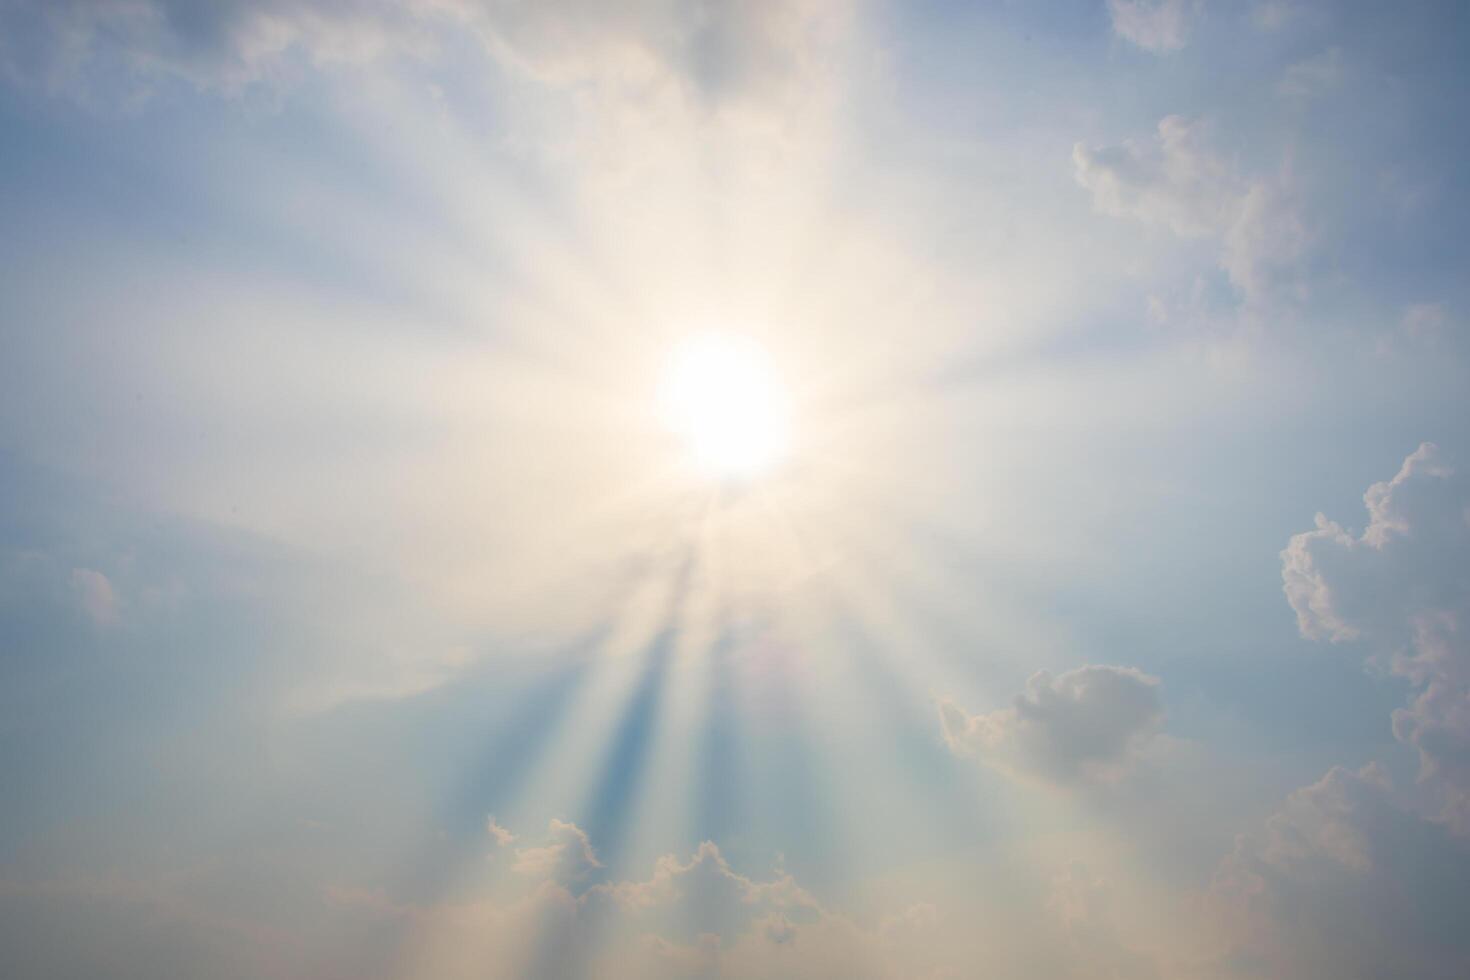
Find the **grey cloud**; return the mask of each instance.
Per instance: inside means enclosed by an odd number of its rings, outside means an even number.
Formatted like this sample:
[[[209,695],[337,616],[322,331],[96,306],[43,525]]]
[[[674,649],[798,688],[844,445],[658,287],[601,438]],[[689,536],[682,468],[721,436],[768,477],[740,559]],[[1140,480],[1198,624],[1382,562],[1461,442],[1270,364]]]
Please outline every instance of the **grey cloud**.
[[[1470,968],[1470,946],[1461,924],[1463,909],[1470,905],[1470,852],[1440,827],[1399,806],[1379,771],[1371,767],[1357,773],[1336,767],[1316,783],[1295,791],[1257,832],[1242,836],[1218,869],[1209,897],[1212,910],[1229,933],[1229,976],[1372,978],[1391,976],[1447,978],[1464,976]]]
[[[943,735],[953,752],[975,755],[988,764],[1019,774],[1034,774],[1059,783],[1113,776],[1126,767],[1144,739],[1156,729],[1164,716],[1156,679],[1133,668],[1089,665],[1054,676],[1044,670],[1033,675],[1011,707],[973,716],[947,700],[939,706]]]

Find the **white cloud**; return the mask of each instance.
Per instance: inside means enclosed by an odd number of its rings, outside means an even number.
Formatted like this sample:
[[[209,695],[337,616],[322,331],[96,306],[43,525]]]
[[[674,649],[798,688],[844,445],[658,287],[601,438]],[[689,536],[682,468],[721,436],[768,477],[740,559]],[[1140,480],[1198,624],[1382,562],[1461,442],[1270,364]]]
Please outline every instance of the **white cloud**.
[[[109,625],[116,622],[118,614],[118,598],[110,580],[103,573],[87,568],[73,568],[70,574],[69,581],[76,602],[94,623],[100,625]]]
[[[1332,90],[1342,83],[1343,63],[1341,49],[1334,47],[1292,65],[1287,69],[1277,87],[1278,92],[1284,97],[1300,103],[1315,98]]]
[[[552,879],[565,883],[573,883],[585,880],[602,867],[586,833],[574,824],[553,818],[549,825],[550,841],[540,846],[517,849],[514,869],[517,873],[533,877]]]
[[[1228,225],[1242,190],[1239,179],[1208,144],[1206,128],[1201,122],[1173,114],[1160,120],[1155,141],[1143,145],[1129,139],[1115,146],[1091,148],[1079,143],[1074,146],[1073,156],[1077,181],[1092,192],[1095,206],[1104,213],[1164,225],[1182,237],[1195,237],[1218,233]]]
[[[1221,264],[1231,281],[1248,300],[1260,301],[1272,296],[1295,291],[1297,269],[1310,244],[1310,235],[1285,186],[1281,183],[1261,180],[1251,183],[1243,195],[1234,202],[1231,219],[1224,231]]]
[[[1055,676],[1044,670],[1033,675],[1011,707],[971,716],[947,699],[939,707],[943,735],[953,752],[976,755],[985,763],[1018,775],[1034,774],[1055,782],[1113,778],[1127,767],[1143,741],[1157,729],[1163,714],[1157,679],[1132,668],[1089,665]]]
[[[1379,335],[1374,351],[1381,356],[1431,351],[1443,356],[1455,352],[1458,347],[1454,320],[1446,304],[1439,302],[1418,302],[1403,307],[1396,321]]]
[[[1211,147],[1204,123],[1173,114],[1159,121],[1156,138],[1144,144],[1130,140],[1114,146],[1090,147],[1078,142],[1073,149],[1075,179],[1092,194],[1094,207],[1103,213],[1165,227],[1180,237],[1210,239],[1220,243],[1219,265],[1248,302],[1261,302],[1294,285],[1296,270],[1310,243],[1310,236],[1290,193],[1289,181],[1284,178],[1247,178]]]
[[[1232,853],[1218,865],[1206,908],[1227,944],[1208,976],[1375,978],[1388,975],[1439,978],[1463,977],[1470,968],[1470,947],[1460,921],[1470,898],[1470,849],[1465,838],[1470,767],[1470,648],[1458,630],[1470,606],[1470,482],[1429,443],[1409,456],[1393,479],[1372,485],[1364,496],[1370,521],[1359,535],[1319,514],[1314,530],[1295,535],[1282,553],[1284,589],[1304,637],[1336,643],[1363,643],[1418,688],[1411,705],[1394,713],[1394,734],[1420,751],[1422,794],[1398,792],[1381,767],[1371,764],[1356,772],[1336,766],[1318,781],[1293,792],[1258,830],[1239,836]]]
[[[1405,308],[1399,320],[1399,329],[1411,342],[1429,344],[1435,344],[1443,338],[1449,322],[1449,316],[1443,303],[1415,303]]]
[[[1114,32],[1141,48],[1158,53],[1178,50],[1184,46],[1188,38],[1192,9],[1184,0],[1109,0],[1109,10]]]
[[[516,840],[516,836],[506,828],[498,824],[494,815],[489,815],[486,821],[486,831],[489,837],[495,841],[497,847],[507,846]]]
[[[1394,735],[1420,752],[1421,780],[1434,797],[1435,812],[1460,832],[1470,832],[1470,635],[1470,479],[1428,442],[1408,457],[1394,479],[1371,486],[1364,497],[1370,522],[1359,536],[1319,513],[1315,530],[1295,535],[1282,553],[1284,589],[1304,637],[1335,642],[1360,640],[1389,660],[1392,670],[1412,683],[1417,691],[1409,705],[1393,714]]]
[[[1263,31],[1271,32],[1281,29],[1299,13],[1295,5],[1279,0],[1269,0],[1269,2],[1256,3],[1251,12],[1251,21],[1256,28]]]
[[[866,928],[824,907],[788,873],[779,870],[767,879],[753,879],[733,869],[715,843],[705,842],[685,860],[669,854],[657,860],[649,878],[577,885],[561,875],[556,862],[582,846],[587,837],[570,822],[551,821],[551,842],[537,851],[557,850],[558,858],[520,869],[532,878],[529,891],[519,897],[415,905],[395,903],[380,892],[341,888],[330,891],[333,904],[405,929],[404,948],[418,951],[403,975],[430,975],[441,978],[558,978],[575,974],[625,980],[661,978],[828,978],[848,980],[914,980],[961,974],[939,970],[946,953],[933,949],[937,912],[931,905],[917,905]]]

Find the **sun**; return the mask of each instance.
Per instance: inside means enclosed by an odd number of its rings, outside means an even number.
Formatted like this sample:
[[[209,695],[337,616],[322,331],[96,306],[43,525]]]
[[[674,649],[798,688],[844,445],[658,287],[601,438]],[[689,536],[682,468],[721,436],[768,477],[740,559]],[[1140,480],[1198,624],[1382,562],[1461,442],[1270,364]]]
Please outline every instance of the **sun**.
[[[684,439],[695,461],[709,472],[724,477],[751,477],[766,471],[783,458],[789,447],[789,412],[786,392],[768,356],[758,345],[744,337],[720,334],[704,334],[682,342],[670,355],[665,366],[660,393],[660,409],[665,424]]]

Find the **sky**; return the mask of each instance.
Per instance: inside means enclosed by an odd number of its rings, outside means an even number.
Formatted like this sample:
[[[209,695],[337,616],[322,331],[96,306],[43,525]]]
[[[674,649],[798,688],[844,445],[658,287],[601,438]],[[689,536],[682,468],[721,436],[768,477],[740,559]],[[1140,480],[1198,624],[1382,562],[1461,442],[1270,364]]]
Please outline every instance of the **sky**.
[[[909,0],[0,0],[0,975],[28,978],[215,978],[1295,980],[1470,976],[1470,181],[1468,6],[1415,0]]]

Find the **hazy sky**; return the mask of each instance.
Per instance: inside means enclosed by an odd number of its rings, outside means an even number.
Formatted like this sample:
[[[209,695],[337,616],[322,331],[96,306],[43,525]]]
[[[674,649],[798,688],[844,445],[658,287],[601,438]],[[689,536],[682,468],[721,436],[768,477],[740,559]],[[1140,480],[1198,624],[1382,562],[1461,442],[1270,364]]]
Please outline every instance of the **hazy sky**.
[[[28,978],[740,978],[1330,980],[1470,977],[1470,129],[1470,5],[1372,0],[855,0],[0,0],[0,975]]]

